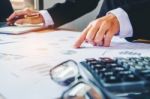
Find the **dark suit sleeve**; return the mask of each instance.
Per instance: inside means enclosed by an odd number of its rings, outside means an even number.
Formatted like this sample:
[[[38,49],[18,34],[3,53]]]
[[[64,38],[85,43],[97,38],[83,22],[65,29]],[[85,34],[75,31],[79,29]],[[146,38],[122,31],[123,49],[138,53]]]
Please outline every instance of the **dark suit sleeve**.
[[[58,3],[51,8],[47,9],[51,16],[54,22],[54,27],[58,27],[64,24],[74,20],[75,19],[76,19],[85,14],[89,12],[95,8],[96,8],[97,4],[98,4],[99,0],[67,0],[63,3]]]
[[[128,40],[141,39],[146,39],[150,40],[150,24],[149,26],[150,22],[150,0],[137,0],[137,3],[136,1],[128,5],[124,5],[122,8],[127,12],[133,28],[133,31],[134,33],[132,38],[127,38]]]
[[[13,12],[13,9],[11,4],[10,1],[11,0],[1,0],[0,3],[0,21],[3,22],[1,21],[6,21],[6,18],[8,18],[10,14],[14,13]]]

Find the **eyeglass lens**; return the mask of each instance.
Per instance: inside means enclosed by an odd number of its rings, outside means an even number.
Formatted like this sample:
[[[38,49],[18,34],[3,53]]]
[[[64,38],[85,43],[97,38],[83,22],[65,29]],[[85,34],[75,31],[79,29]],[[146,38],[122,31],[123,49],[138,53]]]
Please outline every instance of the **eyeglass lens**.
[[[56,82],[62,85],[66,86],[70,84],[75,81],[77,77],[79,72],[78,69],[77,64],[75,62],[71,61],[67,61],[59,65],[55,68],[52,70],[50,74],[51,74],[51,78]]]

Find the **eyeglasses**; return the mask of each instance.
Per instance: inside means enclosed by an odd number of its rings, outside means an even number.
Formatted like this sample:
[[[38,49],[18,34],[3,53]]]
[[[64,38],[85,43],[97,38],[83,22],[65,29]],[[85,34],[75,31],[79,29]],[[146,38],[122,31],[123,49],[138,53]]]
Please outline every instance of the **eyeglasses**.
[[[69,60],[65,61],[55,66],[53,67],[55,68],[50,69],[50,75],[51,79],[60,85],[65,86],[69,86],[69,89],[68,89],[62,94],[61,99],[91,99],[91,96],[92,97],[93,97],[92,99],[97,99],[101,99],[102,95],[101,94],[97,89],[96,87],[84,81],[83,77],[81,76],[77,62],[76,62],[73,60]],[[86,97],[90,97],[90,98],[88,98]]]
[[[66,61],[61,63],[56,66],[50,70],[50,76],[52,80],[61,85],[66,86],[67,86],[76,81],[81,77],[79,73],[79,69],[76,62],[73,60],[68,60]]]

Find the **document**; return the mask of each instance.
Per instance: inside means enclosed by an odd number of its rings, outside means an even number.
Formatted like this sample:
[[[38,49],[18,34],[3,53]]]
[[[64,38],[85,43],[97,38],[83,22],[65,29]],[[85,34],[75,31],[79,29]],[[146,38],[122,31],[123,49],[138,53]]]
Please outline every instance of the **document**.
[[[8,26],[0,27],[0,34],[9,34],[14,35],[26,33],[39,30],[43,29],[45,28],[41,25],[27,25],[21,26],[23,25],[19,26]]]
[[[73,46],[74,42],[81,33],[82,32],[60,31],[62,30],[58,31],[41,33],[38,33],[34,32],[26,34],[20,35],[0,35],[0,97],[4,97],[4,99],[53,99],[60,96],[63,91],[67,88],[59,85],[50,79],[49,72],[50,69],[60,63],[66,60],[71,59],[72,59],[78,62],[78,63],[86,58],[112,57],[129,57],[133,56],[137,57],[142,56],[150,56],[149,50],[150,48],[150,44],[140,43],[131,43],[122,38],[117,37],[117,36],[113,38],[110,47],[105,47],[99,46],[95,47],[90,44],[86,43],[82,44],[81,48],[77,49],[74,49]],[[6,42],[6,44],[1,44],[1,42]],[[7,42],[12,42],[14,43],[9,43],[8,44]]]

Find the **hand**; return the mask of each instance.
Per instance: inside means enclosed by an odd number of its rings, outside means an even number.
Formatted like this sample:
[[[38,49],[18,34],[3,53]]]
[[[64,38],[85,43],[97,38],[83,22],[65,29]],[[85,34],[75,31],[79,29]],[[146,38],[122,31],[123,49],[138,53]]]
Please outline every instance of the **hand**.
[[[43,19],[42,15],[39,15],[41,14],[37,11],[26,8],[26,9],[18,11],[16,11],[7,18],[7,24],[9,25],[13,25],[14,23],[21,24],[29,23],[30,24],[37,24],[44,23],[44,19]]]
[[[113,14],[107,14],[107,15],[101,18],[97,19],[92,22],[85,28],[80,36],[77,40],[74,45],[75,48],[79,48],[84,41],[85,41],[94,45],[95,46],[102,46],[109,47],[111,42],[111,38],[112,39],[114,35],[118,33],[120,28],[118,20]]]

